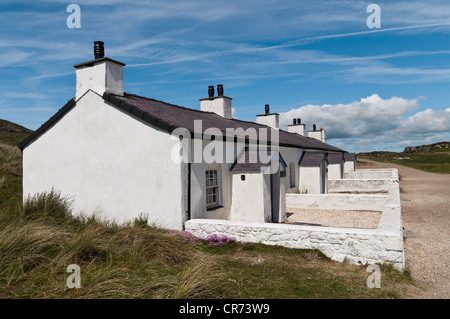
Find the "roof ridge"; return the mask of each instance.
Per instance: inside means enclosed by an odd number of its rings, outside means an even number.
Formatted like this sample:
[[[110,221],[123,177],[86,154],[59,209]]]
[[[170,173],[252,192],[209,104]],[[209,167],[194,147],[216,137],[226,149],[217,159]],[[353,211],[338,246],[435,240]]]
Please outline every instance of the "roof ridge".
[[[143,96],[142,96],[135,94],[124,92],[124,94],[128,95],[128,96],[140,98],[148,100],[162,103],[187,110],[192,111],[208,114],[211,114],[219,117],[223,119],[247,123],[264,127],[271,127],[266,125],[250,121],[241,120],[236,118],[229,118],[223,117],[213,112],[208,111],[204,111],[190,108],[174,104],[160,100]],[[289,133],[286,131],[285,131],[285,132]]]

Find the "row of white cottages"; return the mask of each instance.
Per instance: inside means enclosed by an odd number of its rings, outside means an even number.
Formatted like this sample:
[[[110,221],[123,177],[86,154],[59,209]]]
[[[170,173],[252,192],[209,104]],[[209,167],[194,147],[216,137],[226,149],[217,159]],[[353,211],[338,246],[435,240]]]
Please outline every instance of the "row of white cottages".
[[[148,222],[169,229],[183,229],[186,220],[200,218],[208,218],[255,222],[284,222],[286,217],[285,193],[327,193],[327,179],[343,179],[344,171],[355,171],[355,155],[325,143],[325,131],[313,129],[305,137],[305,126],[296,118],[286,132],[278,127],[279,115],[270,111],[267,104],[264,114],[258,115],[256,123],[232,118],[231,99],[223,94],[223,85],[217,86],[217,96],[213,87],[209,87],[208,97],[200,100],[200,110],[191,109],[123,92],[123,63],[104,57],[102,42],[96,42],[94,60],[76,65],[76,96],[29,137],[19,144],[23,152],[23,198],[55,189],[72,199],[75,212],[91,214],[121,223],[143,215],[148,217]],[[223,160],[208,160],[202,157],[202,152],[210,151],[214,145],[213,154],[220,149]],[[241,139],[228,134],[229,130],[256,131],[256,136],[246,135]],[[259,153],[277,150],[269,162],[260,160]],[[187,161],[173,160],[178,157],[187,156]],[[268,175],[267,167],[276,168]],[[178,131],[187,133],[178,135],[173,133]],[[267,135],[262,135],[262,129],[266,129]],[[200,148],[200,159],[196,157]]]

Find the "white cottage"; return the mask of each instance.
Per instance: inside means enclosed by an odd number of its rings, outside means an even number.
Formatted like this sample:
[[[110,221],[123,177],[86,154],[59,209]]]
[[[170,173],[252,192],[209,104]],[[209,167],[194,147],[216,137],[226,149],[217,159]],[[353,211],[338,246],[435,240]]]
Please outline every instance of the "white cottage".
[[[328,179],[333,180],[342,179],[344,176],[344,153],[331,153],[327,155],[328,165]]]
[[[217,96],[213,85],[208,88],[208,97],[200,100],[200,110],[191,109],[153,99],[123,92],[123,63],[103,56],[103,42],[96,41],[94,51],[96,59],[76,65],[76,95],[43,125],[19,145],[23,152],[23,197],[55,189],[73,200],[74,210],[121,223],[132,220],[142,214],[148,216],[148,222],[169,229],[183,229],[186,220],[200,218],[209,218],[256,222],[283,222],[285,218],[285,193],[299,187],[309,179],[320,186],[314,192],[324,192],[326,178],[318,174],[301,173],[298,165],[310,155],[304,151],[338,152],[342,150],[315,139],[278,129],[277,114],[270,113],[268,105],[259,123],[238,120],[231,117],[231,98],[225,96],[222,85],[217,85]],[[261,161],[263,152],[269,160]],[[319,171],[326,169],[325,165],[319,165]]]
[[[328,172],[327,165],[328,167],[327,153],[319,152],[304,152],[299,161],[299,176],[300,174],[299,191],[300,193],[315,194],[324,194],[328,193]]]
[[[356,154],[352,153],[344,153],[344,174],[348,173],[352,173],[356,171]]]

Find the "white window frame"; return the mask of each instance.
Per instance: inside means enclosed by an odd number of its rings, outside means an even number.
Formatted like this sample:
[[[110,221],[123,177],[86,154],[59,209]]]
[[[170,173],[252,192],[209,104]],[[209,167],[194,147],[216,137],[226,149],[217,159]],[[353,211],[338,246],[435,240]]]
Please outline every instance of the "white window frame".
[[[205,171],[205,193],[206,209],[216,207],[221,205],[221,178],[220,169],[217,167],[208,167]]]

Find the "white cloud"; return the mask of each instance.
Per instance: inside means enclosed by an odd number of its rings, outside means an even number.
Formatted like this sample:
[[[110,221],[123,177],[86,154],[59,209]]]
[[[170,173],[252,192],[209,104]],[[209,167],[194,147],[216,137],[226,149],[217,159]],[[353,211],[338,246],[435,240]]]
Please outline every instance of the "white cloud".
[[[288,124],[292,123],[292,118],[301,118],[303,123],[307,124],[307,129],[311,129],[313,124],[317,124],[317,128],[325,128],[328,142],[346,150],[357,152],[373,150],[402,150],[404,146],[419,144],[427,142],[436,142],[440,140],[447,139],[450,134],[450,107],[444,110],[428,109],[408,115],[419,108],[418,99],[409,99],[398,97],[392,97],[388,99],[383,99],[377,93],[368,97],[346,104],[322,105],[307,105],[280,114],[280,127],[286,130]]]
[[[327,138],[346,138],[353,137],[370,136],[378,134],[382,131],[390,130],[395,127],[395,122],[400,121],[402,117],[405,113],[415,111],[418,107],[417,99],[410,100],[398,97],[392,97],[388,99],[383,99],[378,94],[374,94],[366,98],[346,104],[324,105],[308,105],[280,114],[280,126],[285,127],[292,122],[292,118],[301,118],[303,122],[311,129],[312,124],[317,124],[318,128],[324,128],[327,132]]]

